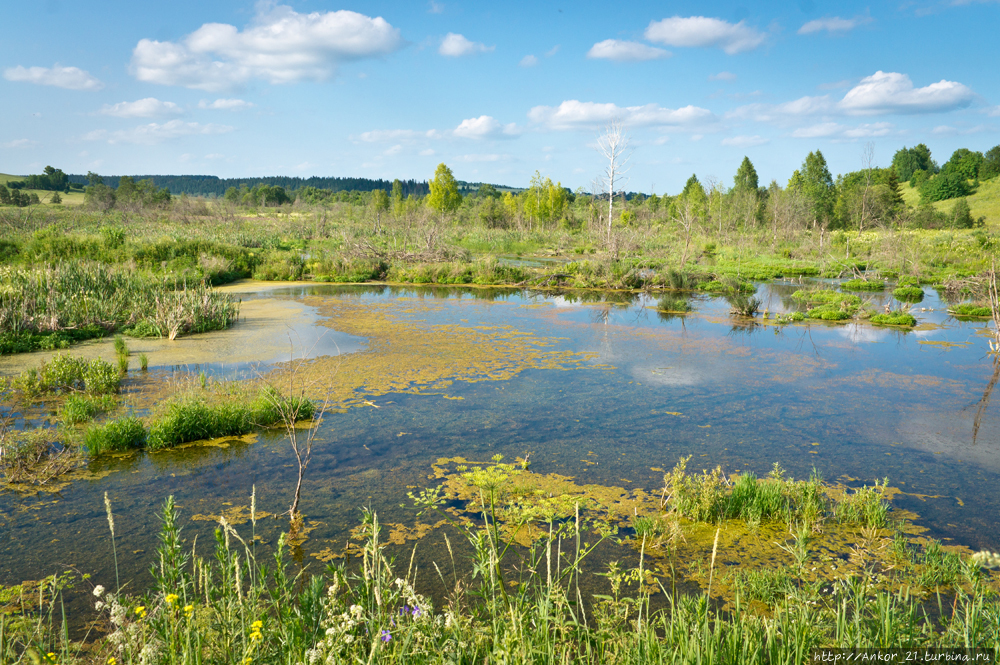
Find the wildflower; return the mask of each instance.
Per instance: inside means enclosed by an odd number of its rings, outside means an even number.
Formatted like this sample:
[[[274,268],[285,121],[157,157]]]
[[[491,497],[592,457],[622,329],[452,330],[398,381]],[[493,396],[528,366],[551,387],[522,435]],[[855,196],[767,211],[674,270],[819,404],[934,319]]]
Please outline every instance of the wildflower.
[[[422,610],[417,606],[413,606],[411,614],[414,618],[418,618],[422,613]]]
[[[117,661],[115,657],[111,657],[110,656],[107,662],[107,665],[117,665]]]
[[[145,606],[137,606],[134,611],[137,616],[141,619],[146,618],[147,612]]]
[[[392,639],[390,631],[384,629],[381,633],[381,640],[384,642],[388,642]]]
[[[103,601],[97,601],[95,604],[95,610],[100,611],[104,608],[105,604]]]
[[[55,653],[51,652],[50,652],[46,654],[47,658],[47,659],[53,662],[55,662],[56,658]]]
[[[248,656],[247,657],[243,659],[242,664],[245,665],[249,665],[252,661],[252,657]]]
[[[100,598],[103,594],[105,590],[105,588],[101,585],[97,585],[94,589],[92,594],[96,597]]]
[[[171,606],[178,600],[179,596],[176,594],[168,594],[165,598],[166,603]]]
[[[194,609],[194,605],[193,604],[189,604],[184,607],[183,610],[185,614],[186,618],[190,618],[193,613]]]

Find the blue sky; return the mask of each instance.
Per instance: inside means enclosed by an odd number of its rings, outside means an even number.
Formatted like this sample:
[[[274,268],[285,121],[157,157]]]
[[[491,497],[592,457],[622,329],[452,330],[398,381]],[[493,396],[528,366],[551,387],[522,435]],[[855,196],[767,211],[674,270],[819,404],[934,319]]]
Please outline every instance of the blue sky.
[[[754,162],[762,181],[785,182],[810,150],[821,149],[835,174],[861,169],[866,142],[874,143],[876,164],[886,166],[897,148],[924,142],[941,164],[960,146],[983,151],[1000,143],[1000,77],[994,60],[1000,1],[907,0],[885,5],[811,0],[765,3],[645,2],[329,2],[322,0],[275,2],[76,2],[44,0],[4,7],[5,34],[0,49],[0,173],[33,174],[48,164],[76,173],[335,176],[428,179],[440,161],[449,164],[459,179],[525,187],[536,170],[571,188],[588,188],[604,167],[595,140],[611,118],[622,120],[630,135],[628,190],[676,194],[690,174],[729,185],[744,154]]]

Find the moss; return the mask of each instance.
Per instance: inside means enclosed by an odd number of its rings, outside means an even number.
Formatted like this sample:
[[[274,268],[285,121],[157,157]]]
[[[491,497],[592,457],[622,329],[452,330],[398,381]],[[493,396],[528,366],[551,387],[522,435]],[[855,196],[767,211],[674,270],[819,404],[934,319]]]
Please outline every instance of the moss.
[[[916,303],[922,301],[924,297],[924,290],[918,286],[900,286],[893,291],[893,296],[898,300],[905,302]]]
[[[987,306],[983,306],[970,303],[961,303],[948,309],[948,312],[956,316],[975,317],[992,317],[991,309]]]

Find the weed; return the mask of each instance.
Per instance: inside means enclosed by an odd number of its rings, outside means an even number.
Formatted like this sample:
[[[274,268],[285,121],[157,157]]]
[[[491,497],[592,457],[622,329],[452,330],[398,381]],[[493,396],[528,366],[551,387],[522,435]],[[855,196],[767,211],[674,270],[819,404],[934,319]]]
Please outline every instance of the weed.
[[[112,395],[103,395],[95,396],[74,394],[67,397],[63,405],[62,418],[66,423],[74,425],[92,420],[96,415],[114,410],[118,404]]]
[[[884,498],[888,480],[884,479],[881,484],[876,480],[872,487],[865,486],[852,492],[845,492],[844,498],[836,504],[834,511],[834,517],[842,522],[855,523],[870,528],[883,528],[888,526],[888,505]]]
[[[914,303],[918,303],[922,301],[924,297],[924,290],[918,286],[900,286],[893,291],[893,296],[902,302]]]
[[[871,316],[869,320],[872,324],[883,325],[889,325],[909,327],[915,326],[917,322],[915,317],[907,312],[903,311],[896,311],[894,312],[875,314]]]
[[[852,291],[883,291],[886,287],[885,283],[880,280],[866,280],[858,278],[842,282],[840,286],[843,290]]]

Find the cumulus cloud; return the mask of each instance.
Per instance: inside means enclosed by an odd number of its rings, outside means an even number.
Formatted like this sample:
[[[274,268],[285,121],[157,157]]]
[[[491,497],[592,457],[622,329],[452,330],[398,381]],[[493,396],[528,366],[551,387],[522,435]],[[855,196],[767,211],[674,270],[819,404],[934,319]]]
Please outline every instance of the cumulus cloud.
[[[645,61],[670,57],[671,53],[665,50],[636,42],[607,39],[593,45],[586,55],[590,59],[606,59],[618,62],[632,62]]]
[[[727,81],[727,82],[736,80],[737,76],[733,73],[724,71],[709,76],[709,80],[714,81]]]
[[[174,114],[179,114],[184,111],[175,103],[161,101],[155,98],[150,97],[131,102],[122,102],[112,105],[104,105],[99,113],[103,115],[125,118],[146,118]]]
[[[658,21],[652,21],[643,34],[647,40],[668,46],[681,47],[716,47],[731,55],[755,49],[766,41],[766,35],[740,21],[737,25],[719,19],[699,16],[685,17],[676,16]]]
[[[496,48],[492,46],[488,47],[484,43],[473,42],[469,40],[461,34],[452,33],[448,33],[441,43],[438,51],[440,55],[451,57],[459,57],[484,52],[492,51]]]
[[[753,147],[765,144],[769,142],[769,140],[758,135],[748,136],[741,136],[727,137],[721,141],[721,145],[743,148]]]
[[[530,120],[556,130],[591,128],[605,124],[613,119],[619,119],[627,126],[679,126],[714,122],[715,116],[706,109],[689,105],[675,110],[658,106],[652,103],[642,106],[620,107],[612,103],[581,102],[577,100],[566,100],[556,107],[546,106],[534,106],[528,114]]]
[[[197,135],[210,135],[226,133],[235,129],[230,126],[214,124],[202,124],[195,122],[184,122],[180,120],[174,120],[164,123],[151,123],[126,130],[121,130],[110,132],[106,130],[96,130],[84,135],[83,140],[106,141],[111,144],[124,143],[151,145],[186,136]]]
[[[0,147],[11,149],[28,148],[36,146],[39,142],[29,139],[18,139],[1,144]]]
[[[20,66],[4,69],[4,79],[15,82],[26,82],[41,85],[46,85],[73,90],[94,91],[104,87],[103,83],[85,71],[76,67],[62,67],[55,64],[52,68],[38,67],[27,68]]]
[[[347,10],[301,14],[286,6],[262,5],[263,11],[242,31],[229,24],[207,23],[178,42],[141,39],[134,49],[130,69],[139,80],[167,85],[177,85],[209,91],[227,90],[255,78],[274,83],[291,83],[306,80],[322,81],[332,76],[341,63],[390,54],[403,45],[400,32],[381,17],[373,18]]]
[[[820,138],[843,139],[875,138],[888,135],[894,130],[894,124],[884,122],[865,124],[852,127],[834,122],[825,122],[806,127],[797,129],[791,133],[794,138]]]
[[[899,73],[878,71],[871,76],[862,79],[860,83],[849,91],[841,101],[838,106],[847,113],[860,115],[884,113],[905,113],[909,114],[941,112],[967,107],[974,99],[974,91],[960,83],[944,80],[916,89],[908,75]]]
[[[831,33],[845,33],[850,31],[859,26],[870,23],[874,20],[869,16],[863,15],[848,19],[843,19],[839,17],[830,17],[813,20],[806,23],[800,27],[797,34],[804,35],[824,31]]]
[[[537,57],[529,54],[523,57],[520,62],[520,66],[525,67],[532,67],[536,66],[539,62]]]
[[[512,123],[503,125],[491,116],[484,115],[477,118],[464,119],[452,133],[457,137],[479,139],[490,138],[507,138],[515,136],[518,132],[516,125]]]
[[[240,99],[227,99],[221,98],[211,102],[204,100],[199,101],[198,107],[201,109],[222,110],[239,111],[255,106],[251,103]]]

